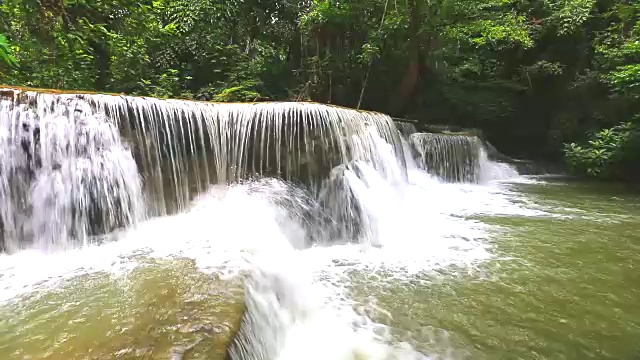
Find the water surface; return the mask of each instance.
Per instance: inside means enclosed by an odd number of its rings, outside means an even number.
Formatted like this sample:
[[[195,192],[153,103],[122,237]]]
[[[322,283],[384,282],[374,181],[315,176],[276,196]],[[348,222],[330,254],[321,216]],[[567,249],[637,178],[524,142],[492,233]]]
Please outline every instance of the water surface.
[[[634,359],[640,356],[640,307],[637,302],[640,294],[640,197],[635,190],[616,185],[591,184],[576,182],[549,181],[545,183],[512,185],[512,190],[525,196],[528,206],[549,213],[541,216],[481,216],[480,221],[495,226],[489,239],[494,257],[471,270],[456,268],[444,270],[437,274],[426,274],[417,281],[395,284],[388,282],[375,287],[373,291],[380,305],[394,316],[389,322],[396,330],[399,337],[409,339],[425,352],[449,355],[453,358],[499,359]],[[358,293],[372,292],[372,287],[367,285],[368,276],[363,276],[356,285]]]
[[[640,271],[640,197],[637,192],[619,187],[551,180],[475,185],[423,183],[420,191],[431,203],[411,192],[405,194],[411,201],[426,203],[419,213],[416,207],[402,227],[407,230],[371,248],[364,244],[323,247],[298,251],[285,249],[284,244],[291,233],[277,230],[282,224],[271,207],[242,191],[207,199],[188,214],[152,220],[121,241],[55,255],[16,254],[0,256],[0,290],[4,293],[0,310],[0,353],[3,359],[169,359],[172,352],[189,349],[184,359],[222,359],[244,312],[243,269],[249,269],[259,253],[283,263],[292,258],[298,259],[282,271],[286,275],[306,269],[324,292],[312,296],[293,285],[283,285],[278,296],[293,291],[283,299],[299,305],[313,302],[304,296],[320,299],[318,304],[280,314],[282,323],[293,319],[304,325],[287,332],[310,353],[323,354],[321,349],[339,348],[363,338],[342,333],[342,326],[356,319],[364,320],[355,328],[371,330],[373,341],[397,347],[411,347],[433,358],[472,359],[634,359],[640,356]],[[362,341],[357,351],[329,353],[342,358],[391,358]],[[338,309],[330,314],[346,317],[344,323],[317,321],[324,316],[323,306]],[[409,358],[408,353],[395,352],[395,358]]]

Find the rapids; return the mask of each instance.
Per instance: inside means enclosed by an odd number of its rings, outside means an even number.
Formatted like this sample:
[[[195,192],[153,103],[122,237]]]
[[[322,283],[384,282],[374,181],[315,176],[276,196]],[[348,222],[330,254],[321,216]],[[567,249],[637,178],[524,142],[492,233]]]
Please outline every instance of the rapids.
[[[470,270],[492,256],[487,240],[489,226],[467,217],[481,214],[546,215],[546,211],[529,207],[501,181],[520,179],[510,167],[490,161],[480,143],[472,139],[442,147],[440,138],[414,134],[408,140],[388,116],[315,104],[283,103],[241,104],[211,104],[105,95],[58,95],[4,90],[0,103],[0,192],[1,242],[8,253],[0,254],[0,302],[5,304],[0,313],[0,351],[12,358],[140,357],[168,358],[181,325],[170,327],[169,335],[157,335],[157,345],[139,345],[137,328],[144,311],[174,313],[173,305],[212,300],[211,293],[228,294],[215,299],[231,309],[244,302],[245,310],[214,312],[209,316],[225,326],[218,331],[231,359],[422,359],[428,357],[406,342],[395,341],[388,325],[375,319],[385,312],[372,301],[356,301],[352,296],[353,277],[362,274],[380,274],[395,282],[411,281],[414,276],[453,267]],[[145,294],[154,294],[152,287],[139,290],[137,281],[163,281],[161,269],[190,285],[160,282],[167,292],[179,287],[175,303],[159,303],[155,309]],[[54,317],[27,324],[36,317],[43,302],[56,305],[51,314],[63,312],[68,324],[56,334],[42,335]],[[131,296],[131,306],[118,304],[111,315],[72,315],[81,306],[110,306]],[[113,337],[125,336],[118,345],[85,338],[94,330]],[[103,316],[112,317],[115,328],[87,330],[91,325],[105,320]],[[186,349],[199,348],[213,330],[193,330],[202,336]],[[426,153],[438,158],[438,172],[425,164]],[[150,319],[149,330],[169,320]],[[211,282],[212,288],[199,294],[197,288]],[[132,291],[118,295],[116,283]],[[244,286],[244,300],[238,300],[237,288]],[[216,324],[200,325],[197,329],[217,329]],[[203,273],[213,277],[203,281]]]

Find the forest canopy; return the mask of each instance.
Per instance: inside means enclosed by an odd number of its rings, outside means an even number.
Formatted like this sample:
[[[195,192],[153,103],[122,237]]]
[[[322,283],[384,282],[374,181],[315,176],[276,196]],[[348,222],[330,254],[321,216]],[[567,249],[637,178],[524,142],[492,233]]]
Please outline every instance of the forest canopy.
[[[217,101],[310,100],[378,111],[431,124],[451,124],[482,129],[492,143],[509,155],[542,159],[564,159],[576,173],[603,178],[633,178],[639,176],[640,142],[638,132],[640,105],[640,2],[633,0],[293,0],[145,0],[5,0],[0,3],[0,83],[43,88],[87,90]]]

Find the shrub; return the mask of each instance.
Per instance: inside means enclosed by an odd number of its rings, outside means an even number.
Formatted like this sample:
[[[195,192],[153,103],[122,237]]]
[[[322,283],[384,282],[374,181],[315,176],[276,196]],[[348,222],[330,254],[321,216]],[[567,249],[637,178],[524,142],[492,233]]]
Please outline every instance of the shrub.
[[[640,173],[640,126],[631,122],[626,122],[611,128],[601,130],[591,135],[587,144],[581,145],[574,143],[566,144],[564,150],[565,158],[570,169],[574,174],[603,179],[629,179],[638,177]]]

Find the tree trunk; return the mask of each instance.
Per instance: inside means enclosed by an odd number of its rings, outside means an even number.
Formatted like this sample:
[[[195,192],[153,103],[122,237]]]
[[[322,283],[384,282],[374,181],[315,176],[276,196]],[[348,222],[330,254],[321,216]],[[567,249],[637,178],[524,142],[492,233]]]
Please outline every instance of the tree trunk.
[[[95,84],[97,90],[102,91],[107,90],[111,80],[110,58],[108,46],[104,43],[96,41],[92,39],[89,41],[89,45],[92,49],[92,52],[94,56],[96,73]]]
[[[403,78],[398,89],[393,96],[389,105],[389,114],[402,115],[408,101],[414,95],[416,87],[420,78],[421,72],[420,60],[421,56],[420,27],[421,22],[420,11],[417,0],[408,0],[407,2],[409,9],[410,26],[409,53],[409,62]]]

